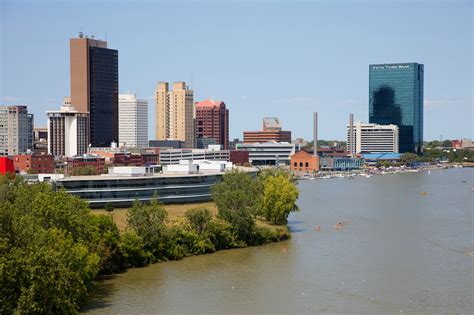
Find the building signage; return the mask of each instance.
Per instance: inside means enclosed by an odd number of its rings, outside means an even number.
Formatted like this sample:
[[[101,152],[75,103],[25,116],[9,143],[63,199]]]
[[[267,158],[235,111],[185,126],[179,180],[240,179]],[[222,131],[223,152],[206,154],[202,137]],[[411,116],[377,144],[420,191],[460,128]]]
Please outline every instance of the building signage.
[[[401,64],[397,65],[377,65],[372,67],[373,70],[378,70],[395,69],[409,69],[410,67],[410,65],[404,65]]]

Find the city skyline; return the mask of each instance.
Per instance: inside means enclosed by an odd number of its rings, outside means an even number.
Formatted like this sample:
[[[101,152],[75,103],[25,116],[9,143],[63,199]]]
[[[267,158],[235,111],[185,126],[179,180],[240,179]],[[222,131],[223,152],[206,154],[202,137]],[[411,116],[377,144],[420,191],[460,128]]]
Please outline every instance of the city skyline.
[[[314,111],[320,112],[320,139],[344,139],[347,115],[352,112],[357,120],[368,122],[368,98],[369,64],[417,62],[425,65],[425,140],[473,137],[472,118],[472,29],[471,2],[459,1],[452,4],[440,2],[431,4],[401,2],[381,5],[374,3],[349,2],[347,6],[331,5],[327,2],[290,4],[236,3],[225,5],[210,2],[188,3],[180,7],[186,21],[172,29],[166,11],[174,9],[171,3],[135,5],[121,2],[114,5],[109,14],[104,14],[111,3],[100,2],[91,10],[92,2],[63,4],[48,2],[44,5],[5,1],[1,4],[2,18],[2,79],[0,95],[2,105],[26,105],[35,116],[36,125],[46,125],[46,111],[59,109],[62,98],[69,95],[69,39],[77,36],[79,31],[108,41],[109,46],[119,51],[119,92],[131,91],[154,105],[153,91],[158,81],[187,81],[195,92],[195,102],[210,98],[222,99],[232,112],[229,138],[242,138],[242,131],[258,129],[262,117],[278,116],[285,128],[292,131],[295,138],[311,139],[311,120],[301,122]],[[370,28],[370,23],[383,25],[382,20],[393,20],[403,13],[403,24],[389,23],[383,30]],[[120,19],[126,16],[140,16],[144,22],[137,27],[131,24],[121,25]],[[155,106],[149,106],[149,137],[153,140]],[[176,35],[189,35],[187,42],[172,41]],[[27,41],[36,49],[19,49]],[[24,17],[32,21],[26,25],[20,23]],[[47,51],[38,61],[38,51]],[[46,22],[53,15],[55,23]],[[63,28],[55,27],[62,22]],[[193,27],[198,21],[200,28]]]

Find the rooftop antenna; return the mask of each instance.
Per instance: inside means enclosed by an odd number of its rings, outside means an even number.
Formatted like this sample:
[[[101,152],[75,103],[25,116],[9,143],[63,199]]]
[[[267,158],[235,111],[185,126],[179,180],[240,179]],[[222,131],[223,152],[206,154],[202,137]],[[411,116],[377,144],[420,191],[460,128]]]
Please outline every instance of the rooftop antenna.
[[[107,41],[107,32],[105,32],[105,41]]]
[[[191,70],[191,89],[194,90],[193,77],[193,73]]]

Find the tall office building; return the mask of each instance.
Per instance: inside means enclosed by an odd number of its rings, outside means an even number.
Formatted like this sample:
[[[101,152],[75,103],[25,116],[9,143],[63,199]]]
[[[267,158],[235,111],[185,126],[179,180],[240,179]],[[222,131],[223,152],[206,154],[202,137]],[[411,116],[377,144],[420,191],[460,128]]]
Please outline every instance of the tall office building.
[[[28,150],[33,150],[34,148],[34,114],[30,114],[29,112],[28,117],[28,141],[27,146]]]
[[[47,124],[48,130],[47,134],[48,138],[48,154],[51,154],[55,156],[63,156],[70,157],[87,153],[89,141],[89,126],[88,124],[89,120],[88,113],[76,111],[69,98],[66,98],[62,106],[59,111],[48,111],[47,114],[48,120]]]
[[[210,141],[221,145],[223,149],[228,149],[229,141],[229,112],[224,102],[208,99],[197,103],[196,104],[196,143],[198,148],[205,148],[206,141]]]
[[[78,38],[74,38],[70,39],[70,49],[71,101],[75,108],[79,112],[89,112],[90,123],[89,124],[90,142],[93,147],[103,147],[110,146],[111,142],[118,142],[118,51],[107,48],[107,42],[98,39],[85,37],[80,33]]]
[[[184,148],[193,148],[195,145],[195,111],[193,97],[193,91],[188,88],[184,82],[175,82],[173,85],[173,90],[169,90],[169,86],[167,82],[159,82],[155,93],[156,101],[156,140],[179,140],[184,142]]]
[[[381,64],[369,66],[369,122],[384,125],[393,124],[399,126],[399,150],[401,153],[408,152],[414,152],[419,154],[422,152],[423,138],[423,117],[424,65],[416,63],[403,63],[401,64]]]
[[[29,116],[27,106],[0,106],[0,155],[15,155],[21,153],[25,153],[33,147],[29,147],[29,132],[31,127],[31,137],[33,134],[32,127],[29,125],[32,121],[32,116]]]
[[[148,146],[148,102],[145,100],[141,100],[137,99],[135,94],[119,94],[119,142],[122,143],[127,147],[133,148],[138,147],[144,147]]]
[[[353,125],[353,136],[351,141],[350,130],[350,125],[347,126],[347,145],[348,151],[352,154],[360,153],[383,152],[390,152],[399,153],[399,142],[398,138],[399,128],[395,125],[387,125],[369,124],[358,122]]]

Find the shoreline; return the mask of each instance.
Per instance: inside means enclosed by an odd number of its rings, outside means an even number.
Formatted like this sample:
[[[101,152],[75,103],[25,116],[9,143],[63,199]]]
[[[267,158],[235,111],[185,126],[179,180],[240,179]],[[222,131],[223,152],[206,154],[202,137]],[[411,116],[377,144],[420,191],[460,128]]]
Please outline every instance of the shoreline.
[[[466,166],[455,164],[451,165],[442,165],[444,166],[433,165],[416,168],[401,167],[375,168],[358,170],[338,171],[321,171],[319,175],[295,175],[296,180],[315,180],[328,179],[341,178],[354,179],[357,177],[364,177],[369,178],[373,176],[386,175],[397,174],[416,173],[429,172],[433,170],[443,170],[445,169],[470,167],[472,166]]]

